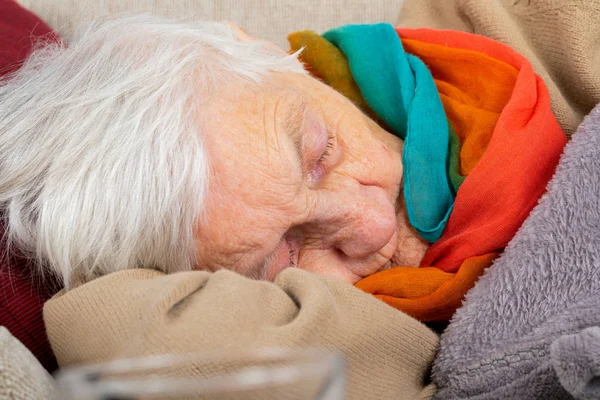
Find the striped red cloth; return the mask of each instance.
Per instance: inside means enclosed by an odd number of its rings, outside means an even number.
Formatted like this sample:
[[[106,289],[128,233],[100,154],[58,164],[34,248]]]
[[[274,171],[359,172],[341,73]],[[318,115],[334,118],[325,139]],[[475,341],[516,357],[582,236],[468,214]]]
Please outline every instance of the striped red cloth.
[[[58,285],[45,279],[35,272],[30,263],[26,259],[8,255],[5,246],[0,244],[0,326],[4,326],[33,353],[44,367],[51,372],[57,368],[57,363],[47,339],[42,314],[43,303],[57,291]],[[17,69],[21,66],[23,61],[31,51],[36,39],[42,37],[46,40],[58,40],[58,36],[50,27],[34,14],[22,7],[12,0],[0,0],[0,75],[4,75]],[[4,229],[0,225],[0,237],[4,237]]]
[[[5,249],[3,246],[1,256],[0,273],[0,325],[5,326],[11,333],[15,337],[25,345],[48,371],[53,372],[57,367],[56,360],[47,339],[42,313],[43,303],[57,291],[58,285],[44,280],[35,273],[26,259],[14,257],[7,257]]]

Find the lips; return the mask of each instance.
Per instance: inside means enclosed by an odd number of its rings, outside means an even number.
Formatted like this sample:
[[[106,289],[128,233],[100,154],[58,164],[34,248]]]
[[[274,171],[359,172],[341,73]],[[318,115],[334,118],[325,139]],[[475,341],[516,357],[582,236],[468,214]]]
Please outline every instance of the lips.
[[[287,244],[288,250],[288,254],[290,262],[290,266],[295,267],[297,267],[299,263],[299,258],[300,246],[299,241],[288,236],[286,236],[284,240]]]
[[[394,265],[393,260],[392,262],[393,256],[392,259],[388,260],[377,272],[383,271],[394,267]]]
[[[282,239],[273,253],[273,255],[267,266],[262,278],[270,281],[274,280],[277,275],[284,270],[290,267],[294,267],[298,266],[299,252],[299,242],[286,236]]]

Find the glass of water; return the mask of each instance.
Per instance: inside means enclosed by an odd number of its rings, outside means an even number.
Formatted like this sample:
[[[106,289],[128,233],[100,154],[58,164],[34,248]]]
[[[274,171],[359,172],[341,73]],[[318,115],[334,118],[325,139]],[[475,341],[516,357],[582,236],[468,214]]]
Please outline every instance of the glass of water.
[[[123,359],[95,365],[79,366],[61,370],[56,376],[62,400],[153,400],[190,399],[223,400],[342,400],[345,396],[345,364],[340,354],[314,349],[293,350],[272,348],[252,351],[222,351],[176,355],[164,355],[133,359]]]

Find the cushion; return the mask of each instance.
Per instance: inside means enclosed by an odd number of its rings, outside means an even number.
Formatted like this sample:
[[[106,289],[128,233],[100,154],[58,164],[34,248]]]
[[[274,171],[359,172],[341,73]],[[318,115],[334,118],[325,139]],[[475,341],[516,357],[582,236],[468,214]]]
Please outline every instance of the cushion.
[[[187,17],[218,20],[230,20],[242,27],[250,34],[276,43],[285,49],[289,47],[286,40],[287,34],[297,30],[310,29],[319,32],[343,24],[352,23],[385,22],[394,23],[397,19],[404,0],[253,0],[247,1],[225,0],[62,0],[19,0],[21,4],[28,8],[45,20],[67,40],[74,25],[97,17],[127,12],[150,12],[177,18]]]
[[[50,34],[49,39],[57,39],[56,35],[48,25],[34,14],[20,6],[14,0],[0,0],[0,75],[3,75],[18,68],[31,50],[32,45],[35,39]]]
[[[56,370],[56,361],[46,337],[42,314],[43,303],[57,291],[58,285],[51,283],[35,273],[34,269],[26,259],[21,257],[9,256],[4,245],[0,242],[0,326],[4,326],[38,358],[44,367],[50,371]],[[59,38],[41,19],[11,0],[0,0],[0,75],[16,70],[30,52],[35,39],[43,36],[50,40]],[[4,229],[0,224],[0,237],[4,237]]]

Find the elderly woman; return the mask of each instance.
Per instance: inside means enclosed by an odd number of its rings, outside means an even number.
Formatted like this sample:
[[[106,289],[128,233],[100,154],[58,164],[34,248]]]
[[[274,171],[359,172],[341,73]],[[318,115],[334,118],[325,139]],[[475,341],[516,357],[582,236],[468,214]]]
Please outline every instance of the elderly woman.
[[[408,223],[400,189],[402,179],[401,140],[382,129],[339,93],[307,75],[295,56],[285,54],[268,43],[251,39],[227,24],[213,23],[184,24],[143,16],[95,24],[79,34],[67,47],[52,45],[34,53],[21,70],[0,88],[0,201],[6,220],[8,243],[35,258],[44,269],[61,276],[66,289],[45,305],[45,318],[50,341],[61,366],[141,355],[269,346],[314,346],[338,350],[348,357],[349,397],[360,399],[415,398],[428,395],[427,374],[437,348],[437,336],[424,325],[349,285],[392,264],[418,265],[428,247]]]

